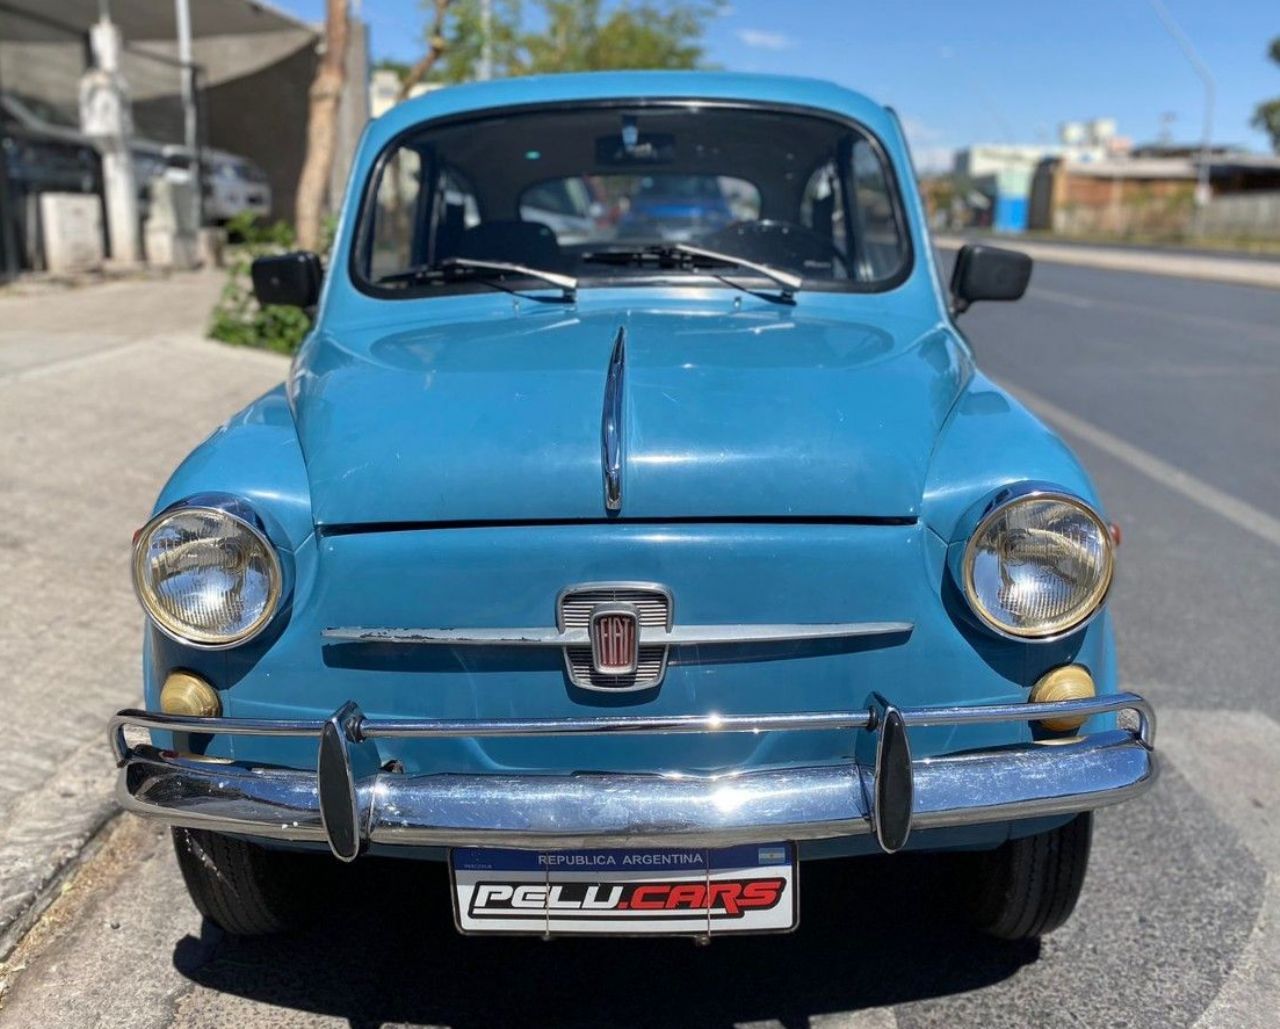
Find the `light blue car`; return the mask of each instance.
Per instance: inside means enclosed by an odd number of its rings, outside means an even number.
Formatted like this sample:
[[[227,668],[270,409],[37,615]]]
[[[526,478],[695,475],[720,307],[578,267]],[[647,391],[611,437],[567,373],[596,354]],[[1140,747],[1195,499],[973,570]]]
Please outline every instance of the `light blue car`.
[[[198,910],[233,934],[282,930],[324,903],[322,883],[362,853],[449,862],[457,926],[466,933],[717,935],[794,929],[800,872],[810,860],[904,850],[929,851],[958,878],[954,894],[977,925],[1006,938],[1038,937],[1069,917],[1085,879],[1093,809],[1141,794],[1156,778],[1153,713],[1140,696],[1119,692],[1107,599],[1118,541],[1079,462],[1054,434],[979,371],[954,319],[971,301],[1017,299],[1032,271],[1025,256],[980,245],[961,250],[948,293],[939,277],[901,126],[893,112],[838,86],[798,79],[698,73],[625,73],[520,79],[443,89],[399,106],[366,129],[326,269],[312,253],[262,259],[253,270],[260,300],[315,308],[315,325],[282,384],[217,429],[173,474],[134,545],[134,584],[147,616],[144,710],[122,711],[111,723],[123,807],[173,825],[181,868]],[[556,181],[618,206],[655,177],[723,188],[735,217],[694,238],[620,236],[608,221],[566,237],[520,213],[526,192]]]

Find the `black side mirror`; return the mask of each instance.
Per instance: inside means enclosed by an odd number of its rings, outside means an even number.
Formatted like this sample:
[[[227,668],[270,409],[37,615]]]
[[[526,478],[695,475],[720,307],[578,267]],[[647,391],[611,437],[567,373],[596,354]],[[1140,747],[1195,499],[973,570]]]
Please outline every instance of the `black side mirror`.
[[[1033,262],[1029,256],[1020,252],[979,244],[966,244],[958,253],[951,280],[954,314],[963,313],[973,301],[986,300],[1014,301],[1023,296],[1030,280]]]
[[[254,293],[259,302],[264,305],[281,305],[305,308],[313,307],[318,301],[323,273],[319,256],[313,252],[302,251],[261,257],[253,261],[251,271]]]

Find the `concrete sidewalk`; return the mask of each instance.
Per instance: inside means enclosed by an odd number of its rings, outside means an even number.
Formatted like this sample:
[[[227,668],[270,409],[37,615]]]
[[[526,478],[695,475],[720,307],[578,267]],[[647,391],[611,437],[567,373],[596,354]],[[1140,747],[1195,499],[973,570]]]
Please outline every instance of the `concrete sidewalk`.
[[[954,250],[969,242],[988,242],[992,245],[1020,250],[1038,261],[1062,263],[1111,270],[1126,271],[1280,289],[1280,260],[1272,261],[1203,254],[1185,254],[1146,249],[1057,243],[1011,237],[985,237],[974,239],[948,235],[934,235],[935,245],[946,250]]]
[[[109,714],[139,698],[142,617],[130,588],[128,561],[131,534],[145,519],[165,478],[188,451],[231,413],[284,378],[288,363],[281,357],[231,348],[202,339],[208,313],[223,283],[221,273],[197,273],[156,280],[0,293],[0,551],[6,571],[0,579],[0,691],[11,732],[0,752],[0,958],[39,911],[61,872],[111,813],[112,768],[103,730]]]

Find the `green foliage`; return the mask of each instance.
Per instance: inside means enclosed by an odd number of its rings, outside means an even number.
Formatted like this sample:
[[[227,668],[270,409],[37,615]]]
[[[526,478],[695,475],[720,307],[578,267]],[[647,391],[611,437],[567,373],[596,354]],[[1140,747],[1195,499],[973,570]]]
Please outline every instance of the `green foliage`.
[[[435,82],[454,83],[474,79],[480,64],[484,37],[480,0],[452,0],[446,31],[446,47],[429,78]],[[494,77],[507,77],[524,74],[521,55],[523,34],[523,14],[521,0],[492,0],[491,49]],[[432,0],[423,0],[428,7]]]
[[[286,252],[295,243],[292,227],[282,221],[267,225],[246,212],[231,220],[227,226],[229,238],[240,241],[232,251],[228,267],[228,276],[221,295],[212,312],[208,332],[209,337],[229,344],[289,353],[295,351],[310,329],[312,321],[305,312],[297,308],[275,305],[261,306],[253,295],[249,268],[257,256]],[[331,222],[325,233],[331,243],[332,229]]]
[[[1268,134],[1274,151],[1280,154],[1280,98],[1258,104],[1251,121],[1252,126]]]
[[[702,41],[707,22],[719,12],[723,0],[616,0],[532,0],[527,9],[522,0],[493,0],[491,50],[495,77],[561,72],[636,69],[688,69],[706,66]],[[451,6],[446,49],[432,74],[434,81],[455,82],[474,79],[484,44],[480,0],[455,0]]]
[[[1274,151],[1280,154],[1280,98],[1275,98],[1258,104],[1251,120],[1251,126],[1266,133],[1269,137]],[[1270,59],[1280,66],[1280,36],[1271,41],[1268,52]]]

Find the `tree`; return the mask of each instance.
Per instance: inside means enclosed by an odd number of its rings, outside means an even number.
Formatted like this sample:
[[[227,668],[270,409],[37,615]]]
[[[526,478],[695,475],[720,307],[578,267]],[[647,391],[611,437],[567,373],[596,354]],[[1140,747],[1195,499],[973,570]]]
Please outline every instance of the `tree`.
[[[545,31],[527,34],[523,40],[529,73],[635,69],[688,69],[701,65],[705,51],[700,43],[705,21],[714,13],[715,5],[686,3],[662,5],[655,2],[623,3],[606,12],[602,0],[541,0],[540,6],[547,22]]]
[[[477,77],[484,44],[484,30],[481,0],[454,0],[450,25],[447,31],[447,47],[443,59],[432,77],[434,81],[445,83],[468,81]],[[520,56],[522,16],[522,0],[491,0],[490,54],[493,76],[499,78],[525,74]]]
[[[1251,122],[1252,126],[1268,134],[1274,151],[1280,154],[1280,96],[1259,104],[1256,108]],[[1280,66],[1280,36],[1272,40],[1268,51],[1271,60]]]
[[[520,0],[491,0],[490,52],[494,77],[574,71],[635,69],[685,69],[705,66],[705,49],[701,43],[707,23],[719,10],[722,0],[573,0],[532,0],[528,7]],[[484,42],[482,0],[452,0],[443,53],[433,62],[432,81],[459,82],[476,78]]]
[[[309,91],[309,104],[306,153],[298,184],[295,212],[298,245],[303,249],[316,250],[319,245],[324,202],[332,169],[337,129],[337,114],[346,78],[345,67],[349,29],[347,0],[327,0],[324,49]]]
[[[433,20],[428,32],[428,47],[424,56],[420,59],[401,77],[398,100],[402,101],[408,98],[413,88],[430,73],[449,45],[445,37],[445,22],[452,0],[428,0],[433,10]]]

